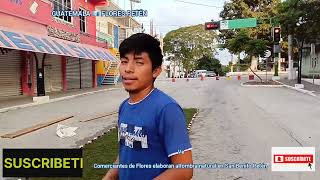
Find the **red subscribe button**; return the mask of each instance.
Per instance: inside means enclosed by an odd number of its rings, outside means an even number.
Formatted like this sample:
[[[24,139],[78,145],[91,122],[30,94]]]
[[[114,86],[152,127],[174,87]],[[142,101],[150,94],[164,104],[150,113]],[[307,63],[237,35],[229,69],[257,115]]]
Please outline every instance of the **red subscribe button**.
[[[273,160],[274,158],[274,163],[313,163],[313,155],[307,154],[306,155],[302,154],[275,154]]]

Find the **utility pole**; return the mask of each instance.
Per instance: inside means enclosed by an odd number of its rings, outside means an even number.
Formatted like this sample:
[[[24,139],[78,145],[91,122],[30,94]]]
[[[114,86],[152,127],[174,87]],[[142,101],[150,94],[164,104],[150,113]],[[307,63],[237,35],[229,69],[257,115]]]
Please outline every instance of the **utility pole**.
[[[282,65],[279,62],[279,61],[281,54],[280,42],[281,40],[281,28],[279,27],[274,27],[272,33],[273,31],[273,37],[274,47],[273,51],[274,57],[274,77],[275,75],[274,79],[279,79],[279,75],[278,73],[279,69],[279,65]]]
[[[304,38],[302,38],[301,41],[301,45],[299,49],[300,49],[299,52],[299,64],[298,77],[297,84],[301,84],[299,85],[303,84],[301,83],[302,73],[302,64],[303,52],[304,42]],[[304,87],[302,86],[301,86],[302,88]]]
[[[233,54],[231,54],[231,64],[230,71],[233,72],[234,65],[234,61]]]
[[[289,62],[288,67],[289,65],[288,70],[288,79],[290,80],[294,80],[296,77],[296,73],[294,68],[293,70],[293,64],[292,53],[292,49],[293,39],[292,35],[288,35],[288,64]]]
[[[278,72],[282,72],[281,71],[281,51],[278,55]],[[278,74],[279,74],[280,73],[278,73]]]
[[[278,53],[274,53],[274,69],[275,73],[274,71],[274,76],[276,76],[277,78],[278,74]]]
[[[311,55],[310,53],[311,59],[311,63],[313,71],[313,83],[314,85],[315,74],[315,70],[317,66],[317,59],[315,51],[315,45],[313,42],[311,45]]]
[[[268,79],[268,61],[269,57],[267,58],[266,59],[266,66],[265,64],[266,68],[266,80],[265,80],[267,83]]]
[[[236,70],[238,72],[240,72],[240,67],[239,66],[240,62],[241,58],[240,60],[241,56],[239,52],[238,54],[238,58],[237,63],[238,64]]]

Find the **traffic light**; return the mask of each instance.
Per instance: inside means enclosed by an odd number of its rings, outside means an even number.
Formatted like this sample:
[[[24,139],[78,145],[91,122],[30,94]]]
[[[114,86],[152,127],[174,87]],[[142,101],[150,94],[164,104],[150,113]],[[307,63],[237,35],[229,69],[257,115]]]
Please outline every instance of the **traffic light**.
[[[281,38],[281,28],[279,27],[275,27],[273,33],[273,39],[275,43],[276,43],[280,42]]]
[[[216,30],[220,28],[220,22],[206,22],[205,25],[205,30]]]

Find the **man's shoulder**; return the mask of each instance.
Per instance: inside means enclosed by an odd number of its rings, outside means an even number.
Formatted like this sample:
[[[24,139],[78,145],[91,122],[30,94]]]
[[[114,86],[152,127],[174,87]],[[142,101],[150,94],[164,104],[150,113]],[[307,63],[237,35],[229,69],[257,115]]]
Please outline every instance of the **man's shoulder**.
[[[156,94],[154,99],[155,103],[161,107],[163,107],[169,104],[178,104],[173,98],[164,92],[158,89],[156,89]]]
[[[128,97],[127,99],[123,100],[124,101],[120,104],[119,109],[119,115],[124,105],[129,99]]]

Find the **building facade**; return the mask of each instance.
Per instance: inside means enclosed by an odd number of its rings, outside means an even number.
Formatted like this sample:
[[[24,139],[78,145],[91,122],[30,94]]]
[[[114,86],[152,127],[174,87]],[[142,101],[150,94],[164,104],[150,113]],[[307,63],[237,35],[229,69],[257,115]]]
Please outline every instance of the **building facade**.
[[[91,12],[95,10],[97,6],[103,6],[106,0],[19,0],[15,1],[9,0],[2,0],[0,10],[0,98],[7,98],[24,95],[31,96],[42,96],[49,92],[58,91],[65,91],[71,89],[89,88],[97,86],[96,64],[99,60],[106,61],[117,61],[117,59],[108,49],[108,43],[99,41],[97,37],[96,22],[96,18],[92,16],[70,17],[72,16],[54,16],[53,11],[72,10],[87,12]]]
[[[119,47],[122,41],[127,38],[133,34],[137,33],[142,31],[141,26],[134,18],[126,16],[127,17],[96,17],[96,22],[97,36],[100,42],[108,42],[110,52],[120,60],[119,53]],[[118,82],[119,77],[119,73],[118,68],[120,64],[105,62],[99,62],[97,66],[97,83],[99,86],[104,85],[114,84]],[[123,10],[114,2],[110,1],[109,3],[103,6],[97,6],[96,9],[97,11],[106,10]]]
[[[316,78],[320,78],[320,63],[319,65],[320,59],[320,40],[312,45],[310,44],[304,45],[303,51],[302,54],[302,67],[301,72],[302,76],[308,78],[312,78],[314,75]]]

